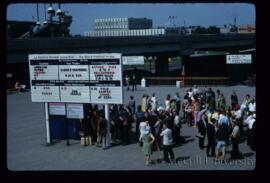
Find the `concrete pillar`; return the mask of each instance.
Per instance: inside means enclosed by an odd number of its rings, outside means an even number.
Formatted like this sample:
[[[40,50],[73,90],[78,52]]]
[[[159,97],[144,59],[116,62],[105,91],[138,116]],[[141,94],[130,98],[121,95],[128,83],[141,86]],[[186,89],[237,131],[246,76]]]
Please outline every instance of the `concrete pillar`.
[[[165,77],[169,75],[169,67],[168,60],[169,56],[163,55],[157,55],[157,59],[155,65],[156,76],[163,76]]]
[[[185,87],[189,84],[186,78],[187,77],[191,76],[190,75],[189,69],[190,67],[189,68],[190,61],[189,63],[190,57],[190,55],[182,55],[181,58],[182,65],[181,68],[181,73],[179,73],[182,78],[183,76],[182,83],[183,81],[183,86]],[[183,69],[184,67],[184,71],[183,73]]]
[[[189,75],[188,71],[190,70],[190,55],[183,55],[181,56],[182,60],[182,68],[184,65],[185,69],[185,73],[187,77]]]
[[[242,80],[243,80],[243,74],[242,70],[243,70],[240,66],[239,64],[226,64],[227,66],[227,75],[229,79],[229,84],[233,84]],[[239,54],[237,50],[230,50],[230,54],[229,52],[230,55],[236,54]],[[226,54],[224,57],[224,62],[226,62]]]

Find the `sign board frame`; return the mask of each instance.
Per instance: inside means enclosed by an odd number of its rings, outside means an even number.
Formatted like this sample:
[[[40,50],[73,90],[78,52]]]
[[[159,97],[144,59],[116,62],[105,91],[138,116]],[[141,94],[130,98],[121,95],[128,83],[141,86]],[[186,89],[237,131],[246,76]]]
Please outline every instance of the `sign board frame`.
[[[88,54],[29,54],[29,68],[31,91],[31,98],[33,102],[54,102],[77,103],[115,104],[123,104],[123,94],[122,71],[122,54],[118,53]],[[100,69],[100,72],[95,73],[95,79],[91,78],[91,67]],[[94,95],[90,93],[98,93]]]

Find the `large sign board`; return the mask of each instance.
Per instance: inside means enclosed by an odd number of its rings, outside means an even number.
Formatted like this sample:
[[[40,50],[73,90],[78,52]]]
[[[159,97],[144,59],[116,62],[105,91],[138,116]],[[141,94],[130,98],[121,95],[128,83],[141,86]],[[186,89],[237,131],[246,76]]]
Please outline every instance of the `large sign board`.
[[[124,56],[122,57],[123,65],[144,65],[144,56]]]
[[[109,53],[107,54],[35,54],[29,55],[29,65],[31,89],[31,97],[33,102],[59,102],[82,103],[116,104],[123,104],[122,85],[122,65],[121,54],[117,53]]]
[[[246,54],[242,55],[226,55],[226,63],[229,64],[250,64],[252,63],[252,59],[251,54]]]

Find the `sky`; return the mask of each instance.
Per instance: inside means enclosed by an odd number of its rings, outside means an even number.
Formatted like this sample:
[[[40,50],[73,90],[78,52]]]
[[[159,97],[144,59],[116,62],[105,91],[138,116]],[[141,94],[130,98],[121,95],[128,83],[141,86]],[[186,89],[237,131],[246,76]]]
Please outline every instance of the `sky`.
[[[158,3],[153,4],[151,3],[133,4],[127,3],[123,4],[79,4],[61,4],[61,9],[68,12],[68,14],[73,16],[73,21],[70,27],[71,35],[84,34],[84,32],[93,30],[94,22],[94,18],[121,18],[128,17],[140,18],[144,17],[152,19],[154,27],[161,26],[173,26],[173,22],[169,20],[168,16],[175,16],[175,22],[176,26],[183,26],[185,21],[186,26],[200,25],[205,27],[212,26],[222,26],[225,24],[233,24],[234,17],[236,17],[238,25],[252,24],[255,25],[256,15],[255,5],[244,3],[197,3],[193,4],[189,3],[183,4],[162,3],[164,4]],[[7,20],[36,21],[36,4],[10,4],[7,8]],[[39,4],[39,12],[40,22],[44,22],[44,4]],[[57,10],[59,5],[53,4],[55,10]],[[46,10],[50,5],[46,4]]]

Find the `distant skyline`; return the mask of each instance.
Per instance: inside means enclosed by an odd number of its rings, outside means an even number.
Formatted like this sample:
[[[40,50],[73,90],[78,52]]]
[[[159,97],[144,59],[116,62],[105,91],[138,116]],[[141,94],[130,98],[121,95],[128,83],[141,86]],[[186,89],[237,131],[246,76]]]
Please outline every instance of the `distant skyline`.
[[[186,26],[200,25],[203,26],[222,26],[225,24],[233,24],[235,16],[237,19],[237,25],[255,24],[256,17],[255,6],[247,3],[195,3],[193,4],[189,3],[185,4],[175,3],[177,4],[169,3],[156,3],[154,4],[150,3],[132,4],[128,3],[114,4],[106,4],[102,3],[98,4],[81,4],[78,3],[74,4],[61,4],[61,10],[70,12],[68,14],[73,16],[73,21],[70,27],[72,36],[78,34],[82,35],[87,31],[92,31],[94,27],[94,18],[112,18],[131,17],[140,18],[144,17],[152,19],[154,27],[161,26],[173,26],[173,22],[169,20],[168,16],[176,16],[175,22],[176,26],[183,26],[185,21]],[[7,9],[7,20],[30,21],[36,21],[36,4],[10,4]],[[44,4],[39,4],[39,15],[41,24],[44,20]],[[58,10],[58,4],[53,4],[54,9]],[[46,11],[49,6],[49,4],[46,4]]]

